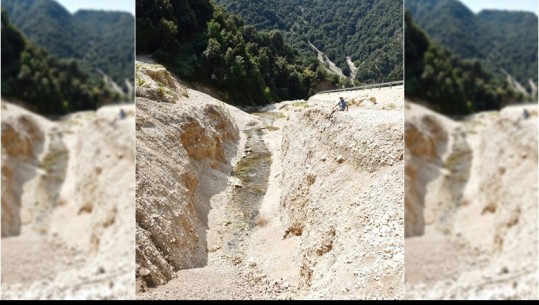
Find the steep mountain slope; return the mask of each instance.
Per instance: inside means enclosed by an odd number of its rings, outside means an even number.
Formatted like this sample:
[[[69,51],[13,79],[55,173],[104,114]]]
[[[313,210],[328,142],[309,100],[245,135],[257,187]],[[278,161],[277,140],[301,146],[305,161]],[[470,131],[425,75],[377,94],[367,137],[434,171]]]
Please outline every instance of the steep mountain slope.
[[[470,9],[460,2],[456,0],[410,0],[405,3],[406,8],[410,11],[413,18],[419,26],[425,30],[432,38],[442,46],[459,55],[466,58],[484,58],[488,51],[483,46],[487,45],[490,38],[490,34],[487,29]]]
[[[85,10],[79,10],[72,16],[79,26],[80,25],[87,34],[85,40],[89,41],[89,49],[85,50],[81,60],[83,67],[87,67],[88,70],[95,69],[100,69],[115,81],[119,86],[126,87],[126,81],[133,87],[134,83],[134,63],[135,49],[134,16],[129,13]]]
[[[463,4],[456,0],[408,0],[405,5],[418,25],[426,31],[435,41],[455,54],[468,59],[474,58],[480,59],[490,72],[494,72],[499,77],[505,79],[505,75],[501,69],[512,75],[523,85],[527,85],[530,78],[537,84],[537,76],[538,62],[537,58],[538,38],[538,17],[532,12],[521,12],[485,10],[476,15]]]
[[[45,51],[29,42],[9,21],[6,12],[2,10],[1,20],[2,24],[2,69],[1,73],[2,77],[1,92],[3,97],[15,99],[33,111],[46,115],[57,115],[82,110],[92,110],[121,98],[121,95],[109,88],[100,77],[94,77],[82,71],[74,60],[60,60],[50,55]]]
[[[486,56],[485,61],[494,66],[505,70],[512,75],[523,85],[527,85],[527,79],[533,79],[537,85],[538,78],[537,73],[538,67],[537,56],[538,42],[537,38],[538,32],[538,20],[537,15],[527,12],[513,12],[489,10],[483,10],[478,15],[478,19],[487,26],[492,37],[493,48]]]
[[[57,57],[63,59],[75,59],[85,71],[100,77],[98,68],[108,75],[119,85],[126,89],[125,79],[133,85],[134,53],[134,18],[130,13],[99,11],[90,11],[82,10],[73,15],[57,2],[53,0],[4,0],[1,5],[8,13],[12,22],[27,36],[30,41]]]
[[[431,40],[427,34],[413,22],[410,12],[405,12],[405,60],[406,72],[405,93],[408,98],[414,98],[430,108],[446,115],[462,115],[485,110],[498,110],[506,105],[536,100],[537,97],[517,87],[503,79],[497,78],[485,69],[479,60],[468,60],[460,58]]]
[[[379,82],[402,79],[402,32],[402,1],[357,1],[353,0],[337,1],[307,0],[278,1],[218,0],[216,1],[232,12],[240,15],[246,22],[264,30],[279,29],[285,33],[286,41],[296,46],[304,53],[313,53],[308,44],[309,41],[328,56],[348,76],[351,71],[345,60],[348,55],[359,69],[357,76],[357,80],[363,83]]]

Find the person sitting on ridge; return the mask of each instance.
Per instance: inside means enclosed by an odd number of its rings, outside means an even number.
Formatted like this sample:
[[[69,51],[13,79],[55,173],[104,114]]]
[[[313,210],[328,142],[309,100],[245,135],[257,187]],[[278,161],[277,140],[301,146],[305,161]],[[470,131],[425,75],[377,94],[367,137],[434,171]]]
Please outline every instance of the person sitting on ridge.
[[[342,111],[348,111],[348,105],[347,103],[342,96],[338,98],[340,99],[339,100],[338,103],[333,107],[331,112],[328,117],[329,118],[333,117],[332,116],[337,110]]]
[[[126,115],[125,111],[121,108],[119,112],[119,117],[120,119],[124,119],[126,116]]]

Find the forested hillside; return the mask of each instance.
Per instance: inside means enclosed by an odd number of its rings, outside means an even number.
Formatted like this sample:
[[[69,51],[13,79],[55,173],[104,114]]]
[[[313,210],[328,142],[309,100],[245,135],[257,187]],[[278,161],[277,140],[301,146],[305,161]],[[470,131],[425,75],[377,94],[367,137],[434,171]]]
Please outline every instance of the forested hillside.
[[[96,109],[98,106],[116,101],[120,98],[119,94],[108,89],[100,78],[92,77],[79,69],[76,60],[57,59],[42,49],[27,41],[21,33],[10,23],[6,12],[2,9],[1,22],[2,26],[1,33],[1,58],[2,62],[1,77],[1,89],[2,97],[11,98],[23,103],[32,110],[44,115],[58,115],[80,110]]]
[[[335,1],[313,0],[215,0],[232,12],[240,15],[247,24],[255,25],[257,29],[262,30],[279,29],[285,33],[285,41],[299,48],[302,53],[314,54],[308,44],[308,40],[322,51],[348,75],[350,70],[345,57],[350,56],[356,67],[360,67],[356,78],[362,83],[368,83],[398,80],[402,79],[403,68],[402,57],[403,52],[402,47],[403,33],[402,24],[403,6],[402,1],[388,0],[347,0]]]
[[[499,109],[506,105],[522,101],[524,97],[522,93],[517,93],[502,79],[497,78],[483,68],[479,60],[462,59],[431,40],[426,33],[413,22],[411,15],[407,10],[405,18],[405,94],[407,98],[417,99],[428,104],[430,108],[447,115],[463,115],[479,111]]]
[[[102,77],[100,71],[108,75],[120,86],[124,88],[129,87],[124,83],[127,79],[132,85],[134,81],[134,18],[130,13],[117,12],[81,10],[72,15],[62,5],[52,0],[2,0],[2,8],[6,9],[12,23],[35,45],[45,50],[50,54],[60,59],[74,59],[82,70],[97,77]]]
[[[462,3],[456,0],[406,0],[406,5],[417,24],[427,32],[435,41],[455,54],[467,59],[479,59],[487,71],[494,73],[495,77],[505,79],[506,76],[502,69],[514,77],[523,85],[527,85],[530,78],[537,84],[538,61],[537,57],[538,39],[538,18],[534,13],[528,12],[485,10],[476,15]]]
[[[218,90],[224,94],[224,100],[228,103],[239,105],[260,105],[281,100],[307,98],[319,85],[334,86],[338,79],[334,78],[329,82],[326,70],[318,65],[317,59],[313,56],[308,57],[302,56],[285,42],[283,35],[280,31],[258,32],[255,27],[244,24],[241,19],[228,13],[208,0],[137,0],[137,54],[151,54],[170,70],[184,80],[194,82],[200,82]]]

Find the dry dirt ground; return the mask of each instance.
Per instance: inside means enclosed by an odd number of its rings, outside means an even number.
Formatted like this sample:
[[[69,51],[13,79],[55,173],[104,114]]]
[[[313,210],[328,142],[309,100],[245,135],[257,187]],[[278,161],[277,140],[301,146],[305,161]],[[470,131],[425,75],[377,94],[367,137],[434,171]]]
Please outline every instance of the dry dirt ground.
[[[146,282],[140,288],[137,299],[155,300],[166,299],[403,299],[404,246],[403,225],[403,87],[345,93],[346,98],[376,96],[378,104],[366,102],[360,106],[351,106],[348,112],[338,112],[328,119],[331,107],[338,101],[338,94],[318,95],[307,101],[291,101],[273,105],[250,115],[233,109],[200,92],[189,90],[175,104],[170,99],[164,107],[145,100],[141,126],[146,138],[151,134],[155,142],[159,132],[173,132],[170,127],[159,129],[165,117],[157,112],[162,108],[188,121],[183,108],[188,107],[188,114],[201,119],[197,111],[209,105],[217,105],[230,115],[239,132],[236,148],[224,152],[230,165],[215,165],[213,170],[202,170],[194,198],[213,193],[207,206],[194,202],[194,210],[188,208],[185,213],[202,220],[203,235],[194,235],[195,228],[184,227],[188,239],[196,242],[205,239],[201,246],[207,256],[197,261],[189,260],[184,263],[193,265],[175,271],[171,279],[166,279],[165,273],[175,268],[164,253],[173,253],[169,245],[162,249],[159,240],[173,240],[185,238],[184,234],[177,235],[165,228],[161,237],[152,231],[153,243],[141,237],[137,255],[137,278]],[[170,219],[168,210],[174,203],[160,203],[173,197],[162,197],[159,202],[162,208],[153,207],[154,219]],[[144,165],[137,172],[148,179],[161,179],[165,172]],[[137,197],[137,213],[147,213],[145,200],[157,202],[149,197]],[[147,138],[137,140],[143,150],[151,151]],[[147,69],[156,71],[161,68],[138,63],[140,71]],[[219,169],[230,166],[232,175],[225,177]],[[162,256],[164,260],[152,261],[151,253]],[[168,126],[178,126],[184,123],[171,119]],[[200,161],[192,161],[198,171],[204,166]],[[152,121],[146,117],[152,113],[162,121]],[[153,162],[149,153],[140,163]],[[167,79],[150,71],[153,79]],[[186,171],[192,166],[188,164],[177,170]],[[212,192],[212,186],[223,190],[217,193]],[[179,165],[187,160],[171,160]],[[151,91],[144,91],[145,96],[152,97]],[[206,178],[217,184],[208,185]],[[144,78],[147,85],[153,81]],[[361,132],[348,132],[347,128]]]
[[[538,225],[537,204],[538,200],[537,151],[537,105],[520,105],[508,107],[501,110],[476,114],[460,121],[455,121],[412,103],[407,103],[406,118],[406,201],[405,278],[407,299],[538,299]],[[522,115],[525,108],[531,116],[525,120]]]
[[[127,105],[102,107],[98,111],[75,113],[56,121],[50,121],[13,104],[2,102],[2,238],[1,259],[2,299],[132,299],[135,294],[133,217],[134,211],[134,105]],[[122,120],[117,116],[121,107],[126,112],[126,118]]]

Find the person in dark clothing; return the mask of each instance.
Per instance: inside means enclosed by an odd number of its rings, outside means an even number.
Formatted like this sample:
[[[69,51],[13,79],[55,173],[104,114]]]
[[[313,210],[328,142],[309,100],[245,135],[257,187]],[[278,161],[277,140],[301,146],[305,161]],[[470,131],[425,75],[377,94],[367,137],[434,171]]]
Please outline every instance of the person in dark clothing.
[[[337,108],[338,106],[340,111],[344,111],[344,110],[348,111],[348,105],[346,101],[345,101],[343,97],[338,98],[340,99],[338,103],[337,104]]]
[[[331,112],[328,118],[331,118],[332,116],[337,110],[342,111],[348,111],[348,105],[347,103],[342,96],[338,98],[340,99],[339,100],[338,103],[333,107]]]
[[[120,109],[119,113],[119,117],[120,119],[124,119],[126,116],[126,114],[124,110],[122,109]]]

